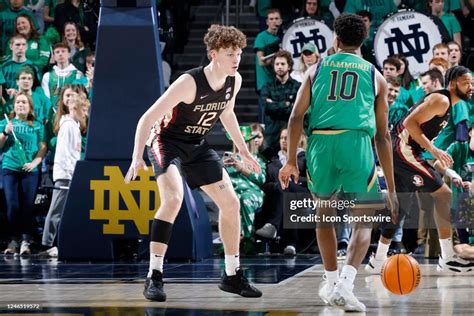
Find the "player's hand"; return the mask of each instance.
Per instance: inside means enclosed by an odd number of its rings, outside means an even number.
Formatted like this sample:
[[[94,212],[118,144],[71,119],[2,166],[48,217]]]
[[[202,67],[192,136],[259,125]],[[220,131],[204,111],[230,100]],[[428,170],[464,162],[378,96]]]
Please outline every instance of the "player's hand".
[[[289,185],[289,181],[291,180],[291,176],[293,176],[293,181],[298,184],[299,172],[299,171],[296,165],[294,165],[286,163],[279,171],[279,175],[278,177],[281,184],[282,189],[285,190]]]
[[[261,172],[261,168],[260,165],[256,159],[247,151],[243,152],[239,152],[240,157],[244,165],[243,164],[242,168],[246,168],[245,167],[252,172],[259,173]]]
[[[395,224],[397,224],[399,221],[399,202],[397,197],[396,192],[388,192],[387,198],[388,196],[388,205],[387,205],[391,212],[391,221]]]
[[[138,159],[136,159],[132,160],[131,164],[125,178],[125,183],[127,184],[136,179],[139,169],[148,170],[148,168],[146,165],[145,161],[141,158]]]
[[[450,167],[453,163],[453,161],[450,155],[446,152],[437,148],[435,148],[431,153],[434,157],[437,160],[445,167]]]

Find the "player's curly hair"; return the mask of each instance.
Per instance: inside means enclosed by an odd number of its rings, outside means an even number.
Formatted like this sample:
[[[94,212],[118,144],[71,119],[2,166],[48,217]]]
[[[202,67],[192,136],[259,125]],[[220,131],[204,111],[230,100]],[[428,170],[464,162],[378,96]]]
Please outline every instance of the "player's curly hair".
[[[232,26],[227,26],[214,24],[209,27],[208,31],[204,37],[204,44],[206,45],[208,53],[211,50],[218,50],[221,48],[225,49],[230,47],[235,48],[240,48],[242,49],[246,47],[246,37],[241,31],[236,28]]]
[[[367,37],[367,31],[365,25],[361,16],[354,14],[341,14],[334,22],[333,28],[337,36],[345,46],[357,47],[361,46],[363,42]]]

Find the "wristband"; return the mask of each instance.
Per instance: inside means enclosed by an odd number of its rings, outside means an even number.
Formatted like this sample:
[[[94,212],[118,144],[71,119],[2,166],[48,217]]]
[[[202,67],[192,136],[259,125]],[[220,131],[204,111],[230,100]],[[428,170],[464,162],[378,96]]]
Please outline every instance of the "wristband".
[[[7,137],[10,135],[4,131],[6,130],[3,130],[2,133],[2,134]]]

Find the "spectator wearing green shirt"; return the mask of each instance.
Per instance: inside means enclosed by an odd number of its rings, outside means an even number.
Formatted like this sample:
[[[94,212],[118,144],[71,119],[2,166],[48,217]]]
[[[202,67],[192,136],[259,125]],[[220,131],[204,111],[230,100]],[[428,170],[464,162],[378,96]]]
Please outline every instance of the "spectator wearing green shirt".
[[[277,35],[279,29],[282,23],[280,11],[277,9],[270,9],[268,12],[266,22],[268,27],[267,30],[261,32],[256,36],[253,48],[256,54],[255,62],[256,66],[256,90],[259,95],[266,83],[272,81],[274,77],[274,74],[271,62],[272,62],[271,55],[277,52],[280,48],[281,39]],[[259,122],[263,122],[263,105],[259,103]]]
[[[372,32],[375,32],[378,26],[382,23],[385,16],[391,13],[397,12],[398,10],[397,6],[393,0],[387,0],[383,1],[377,0],[347,0],[344,10],[344,13],[355,13],[364,10],[371,12],[373,16],[372,25]]]
[[[256,36],[254,44],[254,50],[256,53],[256,73],[257,85],[256,90],[259,92],[267,82],[273,79],[274,74],[271,63],[273,59],[269,58],[263,58],[278,51],[281,40],[277,35],[279,29],[282,22],[279,10],[275,9],[269,9],[267,17],[267,30],[261,32]]]
[[[35,229],[35,222],[33,208],[37,190],[39,177],[38,168],[46,152],[46,145],[44,141],[44,126],[34,118],[32,98],[24,93],[18,93],[14,99],[14,110],[11,114],[9,120],[0,120],[0,147],[3,152],[2,172],[3,178],[3,185],[7,208],[7,216],[12,240],[4,254],[18,254],[22,255],[30,253],[30,241]],[[19,245],[20,235],[22,240],[20,250]]]
[[[10,91],[10,95],[12,98],[18,93],[24,93],[30,96],[33,102],[35,119],[43,124],[45,124],[47,120],[49,111],[51,104],[48,98],[44,94],[44,93],[40,87],[34,87],[35,75],[34,70],[28,66],[23,66],[16,74],[18,90],[13,89]],[[13,105],[12,99],[5,106],[7,110],[5,111],[8,113],[12,111]],[[36,88],[36,90],[32,89]]]
[[[23,6],[23,0],[10,0],[10,8],[1,12],[0,13],[0,42],[2,51],[5,51],[7,45],[15,30],[15,21],[17,16],[23,14],[29,15],[34,23],[36,29],[38,29],[38,24],[36,20],[30,11]]]
[[[462,45],[461,36],[461,27],[457,19],[454,15],[449,13],[445,13],[444,8],[444,0],[429,0],[429,4],[431,8],[431,14],[441,19],[449,34],[451,40],[453,40],[461,45]]]
[[[72,22],[66,22],[64,26],[64,31],[62,37],[62,42],[70,47],[70,61],[77,69],[83,73],[87,72],[86,71],[86,59],[91,50],[85,47],[82,41],[79,29],[76,23]]]
[[[399,58],[394,55],[385,59],[383,62],[383,76],[386,78],[390,76],[399,77],[399,74],[402,69],[402,62]],[[409,92],[403,85],[400,79],[401,85],[400,90],[400,94],[397,99],[397,103],[402,104],[409,108],[411,107],[412,103]]]
[[[399,98],[401,85],[400,81],[397,77],[393,76],[388,76],[384,78],[387,82],[387,88],[388,92],[387,97],[387,101],[389,108],[389,116],[388,120],[389,126],[395,126],[401,118],[403,118],[410,109],[404,104],[397,102],[398,96]]]
[[[53,57],[56,63],[52,70],[44,75],[41,84],[46,96],[50,99],[52,106],[55,107],[60,93],[63,86],[67,84],[81,84],[85,86],[87,83],[87,79],[82,72],[79,71],[74,65],[70,64],[70,50],[69,46],[63,43],[54,44]]]
[[[401,86],[403,89],[403,93],[404,93],[402,102],[404,102],[410,108],[414,103],[412,98],[412,94],[416,91],[417,87],[417,83],[414,79],[410,72],[409,67],[409,61],[404,55],[400,54],[396,54],[392,56],[396,58],[400,61],[400,68],[397,73],[399,78],[401,82]]]
[[[282,128],[286,126],[295,102],[296,96],[301,83],[290,77],[290,73],[293,66],[293,60],[291,55],[288,51],[281,50],[276,53],[272,59],[272,62],[275,73],[273,80],[267,83],[263,88],[260,95],[260,102],[264,105],[265,115],[265,138],[270,149],[274,155],[279,149],[279,134]]]
[[[40,73],[39,75],[41,76],[45,67],[49,64],[50,52],[51,48],[47,40],[43,39],[38,32],[34,25],[33,21],[30,16],[25,14],[22,14],[16,17],[15,24],[16,25],[14,35],[20,34],[24,35],[27,40],[26,58],[32,62]],[[3,57],[3,61],[7,60],[11,58],[11,49],[7,48]]]
[[[27,41],[24,35],[18,34],[13,36],[11,40],[10,47],[12,54],[11,59],[7,61],[0,66],[0,95],[2,95],[5,101],[9,99],[8,92],[9,89],[17,89],[16,76],[17,71],[25,65],[30,65],[34,67],[32,62],[26,58]]]

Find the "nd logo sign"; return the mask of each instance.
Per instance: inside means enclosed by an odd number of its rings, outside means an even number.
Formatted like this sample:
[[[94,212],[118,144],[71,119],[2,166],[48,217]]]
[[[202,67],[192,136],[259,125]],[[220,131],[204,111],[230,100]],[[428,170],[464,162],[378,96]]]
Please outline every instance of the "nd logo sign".
[[[89,219],[94,220],[108,221],[103,226],[103,234],[110,234],[121,235],[125,234],[125,227],[123,222],[128,221],[132,221],[141,235],[149,235],[149,222],[153,219],[154,215],[160,204],[159,193],[151,167],[146,171],[140,169],[139,176],[140,181],[133,181],[126,185],[124,181],[124,176],[118,166],[104,166],[104,175],[110,179],[104,180],[94,180],[90,181],[90,190],[94,192],[93,209],[90,210]],[[133,194],[134,191],[138,197],[138,203]]]

